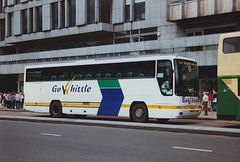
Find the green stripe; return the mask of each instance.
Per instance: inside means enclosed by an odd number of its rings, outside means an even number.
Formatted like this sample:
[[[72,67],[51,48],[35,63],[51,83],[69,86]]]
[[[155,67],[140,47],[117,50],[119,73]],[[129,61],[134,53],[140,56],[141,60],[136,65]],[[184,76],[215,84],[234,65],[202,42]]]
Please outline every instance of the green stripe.
[[[227,79],[236,78],[240,78],[240,75],[226,75],[224,76],[218,76],[218,79]]]
[[[118,80],[98,80],[99,87],[102,88],[120,88],[120,85]]]

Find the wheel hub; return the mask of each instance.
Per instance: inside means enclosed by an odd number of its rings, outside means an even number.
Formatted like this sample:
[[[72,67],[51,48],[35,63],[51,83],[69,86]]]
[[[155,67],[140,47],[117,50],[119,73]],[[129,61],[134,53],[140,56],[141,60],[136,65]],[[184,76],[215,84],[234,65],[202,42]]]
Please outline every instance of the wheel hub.
[[[135,111],[136,118],[137,117],[138,118],[142,118],[144,114],[144,113],[143,109],[139,108]]]

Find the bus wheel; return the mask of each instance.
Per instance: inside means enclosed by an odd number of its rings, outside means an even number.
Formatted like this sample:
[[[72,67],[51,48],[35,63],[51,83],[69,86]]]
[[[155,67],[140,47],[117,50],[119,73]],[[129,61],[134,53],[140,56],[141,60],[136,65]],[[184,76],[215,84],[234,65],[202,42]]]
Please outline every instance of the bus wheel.
[[[130,112],[131,118],[133,121],[140,122],[146,122],[148,119],[148,111],[146,105],[141,103],[139,103],[135,104],[131,109]]]
[[[61,117],[62,115],[62,106],[60,102],[55,101],[55,102],[52,103],[50,108],[50,112],[52,117]]]

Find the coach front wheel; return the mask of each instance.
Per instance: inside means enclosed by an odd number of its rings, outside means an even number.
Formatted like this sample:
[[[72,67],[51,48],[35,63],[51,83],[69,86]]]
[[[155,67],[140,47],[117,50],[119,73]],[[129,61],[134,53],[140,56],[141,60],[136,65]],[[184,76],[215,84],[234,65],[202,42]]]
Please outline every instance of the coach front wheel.
[[[62,106],[60,102],[56,101],[54,101],[51,105],[50,110],[51,116],[54,117],[61,117],[62,115]]]
[[[133,121],[140,122],[146,122],[148,119],[148,111],[146,105],[142,103],[138,103],[136,104],[131,108],[130,112],[131,118]]]

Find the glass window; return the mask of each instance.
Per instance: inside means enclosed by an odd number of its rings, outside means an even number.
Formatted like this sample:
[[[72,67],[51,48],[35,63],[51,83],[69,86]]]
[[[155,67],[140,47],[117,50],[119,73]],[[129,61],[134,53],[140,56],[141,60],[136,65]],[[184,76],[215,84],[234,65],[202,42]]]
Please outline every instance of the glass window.
[[[3,13],[3,0],[0,0],[0,13]]]
[[[145,0],[135,0],[134,9],[134,20],[136,21],[145,20]]]
[[[196,62],[189,61],[177,59],[174,61],[175,71],[175,92],[177,96],[198,96],[198,78],[199,74],[198,69]]]
[[[9,13],[8,16],[8,34],[9,36],[13,36],[14,34],[14,14],[13,13]]]
[[[206,48],[206,50],[217,50],[218,49],[218,45],[207,45]]]
[[[52,11],[51,9],[52,13],[51,11],[52,17],[51,16],[52,21],[51,19],[52,25],[52,29],[57,29],[58,27],[58,3],[56,2],[57,3],[52,3],[51,6]]]
[[[162,94],[168,96],[174,95],[173,94],[173,71],[171,61],[167,60],[160,60],[162,61],[158,61],[157,72],[157,78],[160,89]]]
[[[20,4],[20,0],[15,0],[15,4]]]
[[[125,0],[125,22],[130,22],[130,4],[131,0]]]
[[[129,37],[127,38],[123,38],[115,39],[115,44],[125,43],[129,43],[130,42],[130,38]]]
[[[0,22],[0,40],[3,41],[5,37],[5,19],[1,19]]]
[[[56,80],[54,81],[63,80],[71,80],[74,76],[76,81],[77,80],[99,79],[110,79],[123,78],[127,79],[134,78],[153,78],[155,75],[155,61],[144,61],[142,62],[120,63],[113,64],[91,65],[82,66],[62,67],[52,68],[32,69],[28,69],[27,72],[27,81],[45,81]]]
[[[36,7],[36,22],[37,32],[41,32],[42,30],[42,7],[40,6],[38,7]]]
[[[69,21],[69,27],[77,26],[76,25],[76,0],[68,0],[68,5],[69,13],[68,17]]]
[[[169,0],[170,2],[168,3],[173,4],[181,3],[183,1],[181,0]]]
[[[86,23],[91,24],[95,23],[95,0],[88,0],[87,3],[87,20],[88,22]]]
[[[28,70],[27,75],[27,81],[41,81],[42,79],[42,71],[40,70]]]
[[[223,40],[223,51],[225,54],[232,53],[240,52],[240,37],[235,37],[231,38],[227,38]]]
[[[21,27],[22,33],[23,34],[27,34],[28,30],[27,32],[28,28],[27,30],[27,10],[22,10],[21,13],[22,20],[21,18],[22,21],[21,26],[22,28]]]
[[[61,8],[60,6],[60,19],[61,23],[60,21],[60,27],[63,28],[65,27],[65,1],[61,1],[60,4]]]
[[[101,0],[100,3],[100,18],[101,22],[110,23],[111,21],[111,0]]]
[[[29,11],[29,32],[32,33],[33,31],[33,8],[30,8]]]

